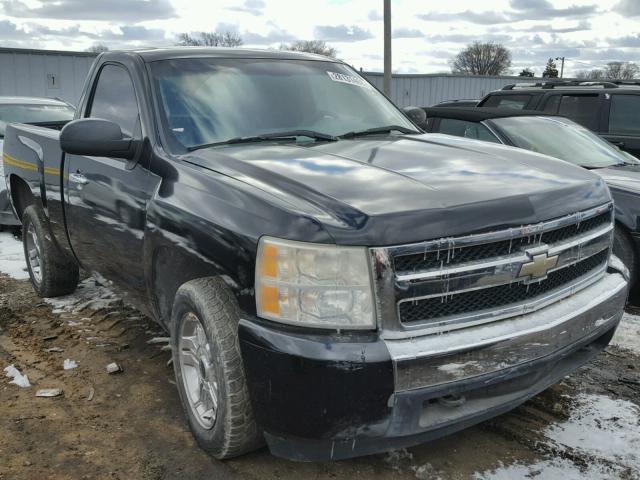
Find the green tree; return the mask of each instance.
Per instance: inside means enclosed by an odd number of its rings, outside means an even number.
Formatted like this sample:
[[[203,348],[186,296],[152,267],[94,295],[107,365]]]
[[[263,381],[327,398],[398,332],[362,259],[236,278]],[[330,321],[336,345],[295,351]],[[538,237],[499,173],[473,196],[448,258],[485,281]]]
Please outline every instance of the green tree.
[[[545,78],[558,78],[558,70],[556,64],[553,60],[552,58],[549,58],[542,76]]]
[[[531,70],[528,68],[524,68],[519,74],[520,77],[534,77],[535,75],[535,73]]]

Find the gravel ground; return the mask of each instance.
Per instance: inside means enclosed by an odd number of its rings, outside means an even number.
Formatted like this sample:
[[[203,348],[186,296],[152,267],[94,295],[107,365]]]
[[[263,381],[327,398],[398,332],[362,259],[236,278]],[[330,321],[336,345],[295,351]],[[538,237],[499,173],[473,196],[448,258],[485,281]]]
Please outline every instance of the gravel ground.
[[[88,278],[75,295],[50,302],[36,297],[27,281],[0,274],[0,479],[134,479],[151,480],[180,478],[319,479],[508,479],[519,478],[562,479],[607,478],[640,479],[640,319],[630,310],[613,344],[596,360],[512,412],[452,436],[411,449],[334,463],[294,463],[274,458],[265,449],[224,463],[214,461],[198,449],[185,424],[174,383],[169,352],[162,348],[164,333],[148,319],[126,306],[106,288]],[[20,244],[4,232],[0,237],[0,270],[19,278],[25,275],[19,261]],[[2,370],[11,364],[28,377],[31,387],[22,388],[12,383]],[[36,390],[59,387],[63,394],[53,398],[36,398]],[[116,361],[125,371],[111,375],[106,372],[106,365]],[[75,362],[78,367],[64,371],[65,359]]]

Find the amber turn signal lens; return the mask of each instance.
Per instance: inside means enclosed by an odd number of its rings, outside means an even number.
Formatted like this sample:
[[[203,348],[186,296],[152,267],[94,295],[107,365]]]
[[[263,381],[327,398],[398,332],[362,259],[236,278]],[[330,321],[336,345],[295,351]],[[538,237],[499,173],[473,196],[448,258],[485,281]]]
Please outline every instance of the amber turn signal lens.
[[[277,268],[278,250],[277,246],[273,245],[264,245],[262,252],[262,275],[266,277],[275,278],[277,275]]]

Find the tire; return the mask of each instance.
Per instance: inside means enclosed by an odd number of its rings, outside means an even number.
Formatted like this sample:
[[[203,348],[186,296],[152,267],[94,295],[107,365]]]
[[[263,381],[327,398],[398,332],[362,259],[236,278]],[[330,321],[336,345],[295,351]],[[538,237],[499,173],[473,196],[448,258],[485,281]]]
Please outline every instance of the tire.
[[[76,262],[58,248],[52,239],[52,235],[48,229],[42,210],[35,205],[31,205],[25,209],[22,220],[23,224],[22,232],[23,246],[26,261],[31,282],[36,293],[41,297],[55,297],[70,294],[75,290],[79,281],[79,268]]]
[[[637,274],[638,270],[637,266],[638,260],[634,244],[628,232],[616,224],[614,236],[613,253],[618,256],[629,270],[630,276],[630,292],[636,293],[638,289],[637,280]]]
[[[204,278],[187,282],[177,291],[172,312],[171,333],[172,356],[177,385],[184,410],[191,430],[199,446],[216,459],[228,459],[259,448],[263,443],[262,435],[255,422],[250,402],[237,334],[239,318],[239,312],[236,300],[223,281],[218,278]],[[212,410],[211,392],[213,388],[217,399],[217,409]]]

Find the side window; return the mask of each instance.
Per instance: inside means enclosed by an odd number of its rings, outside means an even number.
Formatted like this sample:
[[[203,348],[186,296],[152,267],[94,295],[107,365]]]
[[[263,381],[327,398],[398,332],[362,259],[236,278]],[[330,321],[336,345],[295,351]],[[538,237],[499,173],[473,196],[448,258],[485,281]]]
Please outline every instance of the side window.
[[[531,99],[531,95],[492,95],[483,103],[482,107],[506,108],[515,109],[519,110],[524,109]]]
[[[492,134],[490,130],[480,123],[455,119],[441,118],[437,132],[440,133],[462,137],[499,143],[499,140]]]
[[[569,118],[582,125],[592,130],[597,130],[598,126],[598,117],[599,95],[583,95],[563,95],[560,104],[558,113]]]
[[[638,113],[640,110],[640,95],[619,95],[613,94],[611,98],[611,103],[609,119],[609,133],[620,135],[640,135],[640,117]]]
[[[87,117],[109,120],[118,124],[125,135],[132,136],[139,131],[139,112],[133,83],[126,69],[115,65],[108,64],[102,68],[99,75]]]
[[[558,113],[558,109],[560,104],[561,95],[553,95],[548,97],[544,106],[543,111],[543,112],[547,113],[554,114]]]

